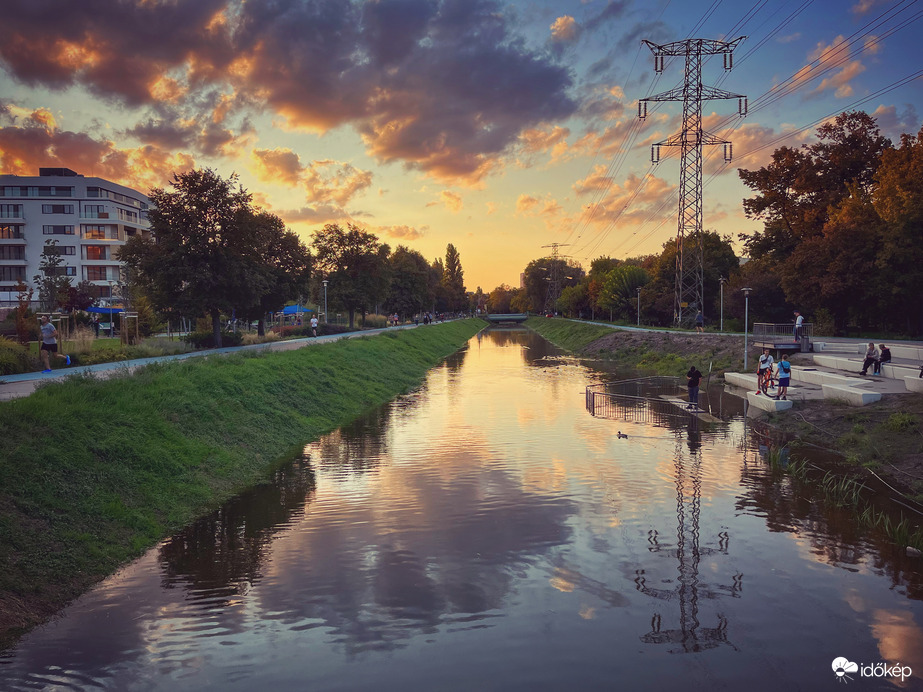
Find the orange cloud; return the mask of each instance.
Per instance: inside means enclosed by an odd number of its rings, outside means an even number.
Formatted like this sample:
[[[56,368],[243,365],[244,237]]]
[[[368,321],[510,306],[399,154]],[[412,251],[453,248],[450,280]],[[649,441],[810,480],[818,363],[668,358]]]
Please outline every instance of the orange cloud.
[[[552,40],[559,42],[570,42],[574,41],[579,37],[581,29],[574,17],[567,15],[556,18],[550,27]]]

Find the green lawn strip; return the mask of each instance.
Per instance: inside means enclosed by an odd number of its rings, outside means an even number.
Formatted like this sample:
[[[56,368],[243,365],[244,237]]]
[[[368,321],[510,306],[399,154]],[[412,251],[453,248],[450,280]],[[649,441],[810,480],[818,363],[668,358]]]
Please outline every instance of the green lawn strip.
[[[369,409],[419,385],[429,368],[458,349],[485,324],[478,320],[464,320],[411,330],[403,330],[283,352],[252,352],[152,365],[132,375],[103,380],[80,375],[43,386],[29,397],[0,403],[0,566],[0,613],[8,601],[46,599],[58,606],[148,547],[245,488],[266,479],[281,456],[350,421]],[[10,624],[0,619],[0,638],[5,624],[9,640]]]
[[[526,326],[532,329],[559,347],[572,352],[578,352],[597,339],[613,332],[613,328],[590,324],[584,324],[568,320],[539,317],[533,317],[524,322]]]

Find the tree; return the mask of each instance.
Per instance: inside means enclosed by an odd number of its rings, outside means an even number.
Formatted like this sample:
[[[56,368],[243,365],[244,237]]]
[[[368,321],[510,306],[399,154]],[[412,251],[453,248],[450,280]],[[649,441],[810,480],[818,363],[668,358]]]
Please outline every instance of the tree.
[[[58,247],[56,238],[47,240],[43,249],[39,266],[39,273],[33,276],[33,280],[38,289],[38,296],[44,310],[49,312],[67,303],[68,291],[72,284],[70,277],[65,274],[66,269]]]
[[[314,233],[312,244],[315,249],[317,266],[328,281],[328,298],[336,305],[348,311],[350,328],[354,327],[355,312],[359,310],[364,314],[373,306],[385,299],[390,283],[389,246],[381,243],[373,233],[363,231],[351,223],[345,230],[337,224],[327,224],[323,229]]]
[[[208,168],[174,175],[172,182],[173,192],[158,188],[151,192],[152,207],[149,213],[152,238],[132,237],[119,253],[133,280],[137,282],[156,308],[164,312],[191,315],[208,315],[211,320],[215,346],[221,346],[220,315],[237,309],[246,311],[259,303],[275,287],[269,277],[273,274],[264,261],[267,245],[262,241],[264,228],[270,235],[279,233],[281,221],[251,206],[251,195],[238,185],[236,174],[225,180]]]
[[[487,298],[487,308],[490,313],[495,314],[510,314],[511,310],[512,288],[508,285],[502,284],[491,291]]]
[[[923,330],[923,230],[923,127],[916,136],[902,135],[900,147],[885,151],[875,177],[876,187],[872,195],[873,205],[882,222],[876,265],[886,277],[881,288],[886,310],[892,315],[893,323],[909,333],[920,334]]]
[[[65,311],[85,310],[93,305],[95,301],[94,292],[96,287],[90,282],[85,280],[78,283],[77,286],[69,286],[66,291],[66,300],[64,305]]]
[[[453,244],[447,244],[446,253],[442,282],[445,292],[448,310],[455,312],[465,308],[467,301],[462,268],[459,254]]]
[[[623,318],[629,317],[636,310],[637,289],[647,285],[650,280],[648,273],[640,267],[624,264],[613,269],[607,273],[599,294],[597,303],[600,308],[614,313]]]
[[[422,254],[399,244],[389,259],[390,263],[391,282],[389,296],[386,302],[388,312],[396,312],[401,315],[413,315],[421,312],[432,305],[432,293],[430,285],[430,266]]]
[[[556,259],[546,257],[531,261],[524,271],[523,287],[528,300],[528,310],[539,312],[543,310],[548,294],[551,279],[555,274],[561,282],[559,286],[561,290],[580,283],[586,272],[578,265],[569,263],[565,260],[560,258]]]

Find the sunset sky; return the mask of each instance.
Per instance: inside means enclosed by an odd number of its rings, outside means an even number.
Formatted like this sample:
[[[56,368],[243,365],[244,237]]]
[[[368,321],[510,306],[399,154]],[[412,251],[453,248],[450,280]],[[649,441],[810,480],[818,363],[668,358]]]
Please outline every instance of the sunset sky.
[[[226,177],[235,171],[259,204],[280,216],[306,240],[325,223],[351,221],[374,232],[393,247],[401,243],[434,260],[452,242],[460,252],[468,290],[518,284],[520,271],[553,243],[585,268],[597,256],[626,257],[655,252],[676,233],[678,162],[675,150],[662,149],[660,164],[650,164],[650,145],[678,131],[680,104],[661,104],[639,122],[637,99],[673,89],[683,82],[682,60],[668,60],[662,75],[654,75],[652,54],[641,39],[661,44],[693,37],[729,41],[745,35],[734,53],[734,70],[725,73],[720,55],[705,62],[703,83],[748,96],[750,114],[738,118],[736,100],[705,103],[706,129],[733,143],[734,162],[725,166],[721,146],[706,149],[705,228],[735,234],[760,228],[742,215],[741,201],[747,194],[735,171],[764,165],[774,148],[807,142],[819,123],[849,108],[871,112],[891,140],[919,131],[923,90],[923,4],[913,0],[511,0],[326,0],[5,0],[0,33],[0,172],[35,176],[39,166],[64,166],[140,189],[167,186],[173,171],[210,166]]]

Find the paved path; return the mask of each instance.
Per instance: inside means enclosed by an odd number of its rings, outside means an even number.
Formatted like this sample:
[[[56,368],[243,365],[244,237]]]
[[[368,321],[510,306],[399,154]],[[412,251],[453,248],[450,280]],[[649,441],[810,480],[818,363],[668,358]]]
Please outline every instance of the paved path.
[[[51,381],[59,381],[71,376],[89,374],[104,378],[112,375],[129,373],[150,364],[190,358],[216,356],[250,350],[283,351],[298,349],[316,344],[327,343],[346,338],[353,338],[373,335],[388,331],[417,328],[417,325],[409,324],[396,327],[376,329],[314,337],[310,337],[235,347],[230,347],[163,356],[82,366],[63,367],[56,369],[51,373],[34,372],[0,377],[0,401],[9,400],[30,395],[41,384]]]

